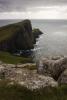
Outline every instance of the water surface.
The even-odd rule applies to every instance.
[[[38,60],[40,57],[53,56],[58,56],[62,55],[63,57],[63,55],[67,56],[67,20],[35,20],[37,21],[32,21],[33,28],[34,27],[40,28],[40,29],[44,34],[40,36],[40,37],[37,42],[35,46],[36,51],[35,52],[35,56]]]

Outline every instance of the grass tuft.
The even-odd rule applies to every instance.
[[[36,90],[32,91],[20,85],[14,84],[16,85],[4,85],[7,83],[2,84],[2,82],[0,82],[0,100],[10,100],[8,99],[13,100],[67,100],[67,85],[63,85],[55,88],[53,87],[46,87],[42,89],[38,90]]]
[[[30,57],[25,57],[15,56],[7,52],[0,51],[0,61],[2,61],[6,63],[14,64],[23,63],[31,63],[32,62],[32,58]]]

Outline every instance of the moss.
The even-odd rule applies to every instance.
[[[0,51],[0,61],[2,61],[6,63],[16,64],[19,63],[27,63],[32,62],[32,58],[30,57],[25,57],[15,56],[7,52]]]
[[[30,66],[28,65],[23,68],[26,68],[30,70],[36,70],[37,68],[35,64],[31,64]]]
[[[35,37],[36,35],[37,37],[42,34],[44,34],[37,28],[33,29],[32,31]]]
[[[35,28],[31,31],[34,32],[36,32],[41,31],[37,28]]]
[[[34,43],[36,43],[36,38],[37,38],[42,34],[44,34],[37,28],[35,29],[32,30],[32,31],[34,38]]]
[[[13,35],[13,33],[19,30],[19,27],[16,25],[6,25],[8,26],[1,27],[0,30],[0,42],[7,39]]]
[[[23,28],[24,30],[24,24],[28,24],[29,23],[30,25],[30,21],[29,20],[25,20],[14,24],[10,24],[2,27],[0,27],[0,41],[7,39],[10,37],[16,32],[20,29]]]

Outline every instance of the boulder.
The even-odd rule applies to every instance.
[[[46,75],[46,74],[52,77],[56,80],[58,80],[58,79],[61,74],[67,67],[67,57],[62,57],[57,60],[53,59],[55,60],[47,58],[45,58],[41,59],[39,62],[39,64],[37,64],[37,69],[39,74],[40,73]],[[40,63],[41,61],[42,65],[41,67]],[[39,69],[42,67],[42,70]]]
[[[33,71],[26,69],[21,69],[23,70],[20,69],[18,70],[16,70],[17,75],[16,76],[14,80],[15,82],[21,85],[26,87],[31,90],[43,88],[47,86],[56,87],[58,86],[58,83],[51,77],[37,74],[37,71],[35,70],[31,70]]]

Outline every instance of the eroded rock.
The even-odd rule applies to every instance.
[[[42,60],[38,61],[42,63],[42,67],[40,64],[41,63],[37,64],[37,68],[39,74],[40,73],[46,75],[46,74],[52,77],[56,80],[58,80],[59,77],[64,70],[67,69],[67,57],[62,57],[57,60],[53,59],[55,60],[47,58],[40,59]],[[42,70],[40,70],[40,68],[41,66],[42,68]]]
[[[36,64],[29,64],[29,63],[25,65],[23,64],[16,67],[16,64],[14,68],[14,65],[10,64],[4,64],[1,66],[0,67],[0,79],[6,79],[10,80],[9,84],[15,84],[13,83],[19,84],[28,88],[29,89],[33,90],[36,89],[45,88],[43,87],[50,86],[54,87],[58,86],[58,84],[52,77],[41,75],[38,74],[36,69],[30,70],[30,68],[27,68],[27,66],[30,67],[28,66],[33,67],[31,66]]]
[[[28,88],[28,89],[34,90],[34,89],[40,89],[40,88],[43,88],[47,86],[52,86],[52,87],[55,87],[58,86],[58,83],[52,77],[49,77],[49,76],[43,76],[43,75],[39,75],[39,74],[38,75],[36,70],[31,71],[27,69],[23,69],[22,71],[17,72],[17,77],[15,78],[15,82],[17,82],[18,84],[22,85]],[[20,74],[20,73],[22,73]],[[18,77],[20,77],[18,78]],[[19,78],[20,78],[20,79]]]

